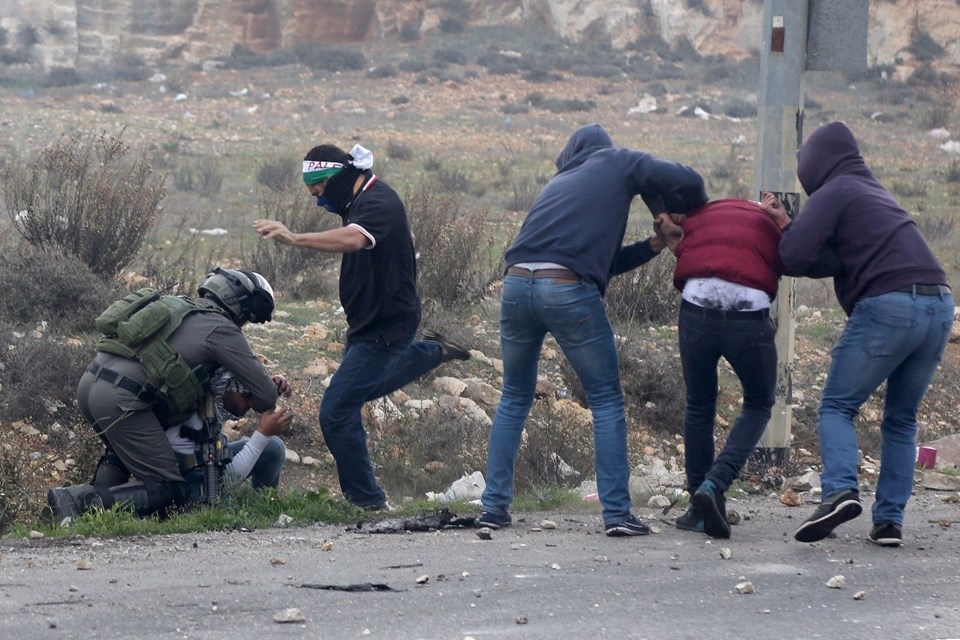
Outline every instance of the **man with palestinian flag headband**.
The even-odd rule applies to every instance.
[[[347,500],[360,508],[375,509],[390,508],[384,490],[378,486],[371,463],[360,412],[363,404],[397,390],[451,359],[468,360],[469,350],[434,331],[424,330],[424,340],[415,340],[421,317],[421,304],[416,285],[416,259],[411,230],[404,205],[397,193],[373,173],[373,153],[357,144],[347,153],[331,143],[312,148],[303,159],[302,179],[318,205],[341,217],[342,226],[328,231],[293,233],[280,221],[261,219],[253,223],[261,238],[343,256],[338,290],[348,323],[343,359],[322,398],[319,411],[320,428],[329,449],[335,459],[342,491]]]

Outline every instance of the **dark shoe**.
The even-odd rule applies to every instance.
[[[827,538],[837,526],[858,516],[862,513],[862,507],[857,490],[848,489],[824,498],[821,504],[812,515],[795,531],[794,538],[799,542],[815,542]]]
[[[477,527],[486,527],[494,530],[511,525],[512,519],[509,513],[505,512],[501,514],[490,511],[484,510],[477,518],[475,522]]]
[[[92,485],[85,484],[66,487],[48,489],[47,502],[51,516],[51,520],[56,524],[61,524],[66,519],[75,517],[90,508],[96,506],[102,507],[102,502]]]
[[[635,516],[631,514],[622,520],[605,524],[605,531],[607,536],[614,537],[637,536],[646,535],[650,533],[649,527]]]
[[[881,523],[874,524],[869,534],[869,539],[877,545],[888,547],[899,547],[902,543],[902,536],[901,525],[894,523]]]
[[[703,532],[712,537],[725,539],[730,538],[731,530],[726,518],[725,503],[725,498],[722,492],[709,480],[705,480],[694,494],[692,500],[703,516]]]
[[[468,349],[464,346],[458,343],[449,340],[440,333],[429,329],[423,331],[423,339],[439,343],[442,349],[441,363],[453,360],[458,360],[465,361],[470,359],[471,355]]]
[[[675,519],[675,525],[678,529],[703,533],[704,531],[704,519],[699,509],[696,504],[691,504],[687,511]]]

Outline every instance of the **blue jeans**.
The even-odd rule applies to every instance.
[[[415,341],[410,337],[389,344],[382,342],[365,342],[347,343],[343,359],[323,397],[319,410],[320,427],[328,448],[335,459],[341,490],[349,502],[360,507],[374,507],[382,505],[386,500],[385,492],[377,485],[366,442],[366,435],[361,418],[361,409],[365,402],[385,396],[427,373],[440,364],[442,352],[441,344],[431,341]]]
[[[823,495],[827,496],[846,489],[858,490],[858,450],[854,421],[861,406],[886,379],[887,385],[881,430],[881,467],[872,514],[874,523],[902,523],[906,504],[912,492],[916,454],[916,413],[943,354],[953,321],[954,305],[951,295],[921,296],[904,293],[890,293],[862,299],[857,302],[842,334],[832,351],[830,367],[823,391],[819,411],[819,435],[823,468],[821,479]]]
[[[268,441],[257,460],[254,464],[249,475],[253,489],[268,488],[275,488],[279,486],[280,477],[285,458],[286,449],[282,439],[277,436],[270,436]],[[232,441],[227,445],[234,456],[246,445],[247,437],[236,441]]]
[[[598,490],[605,522],[619,521],[630,514],[629,477],[625,421],[616,347],[601,295],[595,285],[585,283],[559,284],[548,278],[537,279],[509,275],[504,278],[500,325],[501,344],[504,369],[502,396],[494,419],[489,443],[486,488],[482,496],[483,509],[499,513],[505,512],[513,500],[514,467],[520,445],[523,427],[534,400],[539,356],[546,333],[551,333],[574,369],[585,390],[593,417],[595,458]]]
[[[739,475],[748,458],[755,448],[769,420],[775,397],[777,356],[775,342],[775,328],[767,311],[737,312],[705,308],[683,301],[679,316],[679,344],[686,394],[684,423],[685,465],[688,489],[692,494],[705,479],[710,479],[719,490],[725,491]],[[720,357],[725,358],[737,375],[743,389],[743,408],[730,430],[725,446],[715,461],[714,429],[718,391],[718,366]]]

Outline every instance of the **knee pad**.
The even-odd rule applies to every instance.
[[[103,486],[110,487],[126,483],[130,478],[130,473],[117,454],[108,448],[100,458],[96,466],[92,482],[93,486]]]

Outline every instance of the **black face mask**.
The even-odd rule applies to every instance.
[[[365,172],[348,165],[328,180],[323,192],[323,195],[317,198],[317,205],[325,208],[332,213],[343,215],[354,196],[353,191],[357,178]]]

